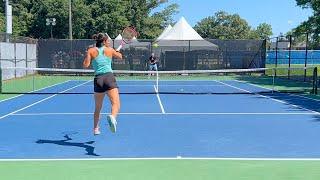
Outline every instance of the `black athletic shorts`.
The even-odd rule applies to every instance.
[[[114,77],[113,73],[109,72],[109,73],[98,75],[95,76],[94,81],[94,92],[101,93],[102,93],[115,88],[118,88],[115,77]]]

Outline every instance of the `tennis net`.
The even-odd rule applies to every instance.
[[[119,88],[120,94],[215,94],[253,94],[278,92],[293,93],[317,93],[317,70],[315,67],[309,68],[279,68],[275,69],[271,68],[241,69],[202,70],[168,71],[137,71],[115,70],[114,72]],[[93,84],[94,70],[72,69],[32,68],[6,67],[8,68],[1,68],[1,83],[0,85],[1,93],[8,94],[93,94]]]

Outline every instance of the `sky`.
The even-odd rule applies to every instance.
[[[273,30],[273,36],[277,36],[281,33],[285,34],[286,33],[297,26],[302,22],[307,20],[312,14],[312,9],[303,9],[300,7],[296,6],[296,0],[168,0],[168,3],[165,4],[156,9],[156,11],[162,9],[166,6],[171,3],[177,3],[179,6],[179,13],[173,17],[175,21],[179,20],[181,16],[184,16],[191,26],[193,26],[202,19],[209,16],[214,16],[215,13],[222,10],[230,14],[239,14],[241,18],[245,19],[251,27],[256,28],[259,24],[263,23],[267,23],[271,25]]]

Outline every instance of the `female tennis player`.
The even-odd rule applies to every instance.
[[[84,68],[88,68],[91,63],[95,73],[94,84],[95,111],[94,114],[94,135],[99,135],[100,131],[99,127],[100,113],[102,107],[105,94],[107,94],[112,106],[111,110],[111,114],[107,116],[108,123],[111,131],[116,133],[116,127],[117,123],[116,118],[120,108],[120,103],[118,87],[112,70],[111,66],[112,56],[122,60],[122,54],[110,47],[109,37],[102,33],[100,33],[93,36],[96,42],[96,47],[92,47],[88,49],[87,53],[83,62]]]

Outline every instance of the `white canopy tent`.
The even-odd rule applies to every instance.
[[[155,48],[153,50],[156,54],[161,60],[161,66],[165,69],[169,70],[186,69],[197,69],[198,61],[200,57],[201,60],[204,54],[208,55],[213,53],[218,50],[218,46],[210,42],[203,39],[189,24],[184,17],[181,17],[179,21],[168,31],[163,36],[159,36],[155,42],[153,43]]]
[[[203,39],[188,23],[184,17],[181,17],[179,21],[168,31],[161,37],[161,35],[158,37],[156,42],[157,46],[162,47],[175,47],[184,48],[184,50],[187,46],[189,50],[217,50],[218,46]]]
[[[158,41],[164,38],[172,28],[172,26],[170,25],[165,28],[165,29],[156,40],[157,41]]]
[[[108,33],[105,33],[105,35],[109,38],[107,39],[112,40]]]
[[[114,40],[114,45],[113,43],[114,47],[115,48],[116,48],[121,44],[122,38],[121,34],[119,34]]]
[[[180,19],[171,29],[163,38],[162,36],[162,40],[203,40],[203,39],[188,23],[184,17],[181,17]]]
[[[122,38],[121,34],[120,33],[115,39],[116,40],[120,40],[121,42]]]

